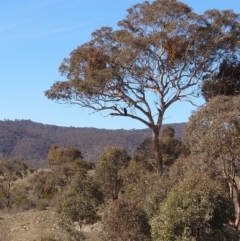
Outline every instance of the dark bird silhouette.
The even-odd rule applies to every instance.
[[[161,116],[162,111],[161,113],[161,111],[158,107],[157,109],[159,112]]]
[[[125,116],[127,116],[127,109],[125,108],[123,108]]]

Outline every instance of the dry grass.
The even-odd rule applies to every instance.
[[[68,235],[58,224],[58,216],[56,212],[52,209],[49,209],[40,211],[34,210],[29,210],[24,212],[20,212],[12,214],[6,214],[3,219],[0,228],[0,241],[32,241],[53,240],[66,241],[70,240]],[[84,233],[86,236],[86,241],[99,241],[99,235],[96,231],[92,231],[90,227],[85,227]],[[46,239],[51,237],[53,239]]]
[[[0,241],[10,241],[10,237],[9,235],[10,231],[9,226],[8,228],[5,224],[4,226],[1,222],[0,227]]]
[[[8,240],[15,241],[30,241],[39,240],[45,236],[49,236],[53,237],[58,240],[67,240],[68,238],[66,234],[58,225],[58,216],[54,211],[50,210],[37,211],[33,210],[29,210],[25,212],[21,212],[13,214],[6,214],[3,220],[3,227],[9,227],[9,233],[10,239]]]
[[[53,207],[44,210],[34,209],[23,211],[18,211],[18,209],[13,210],[13,212],[6,213],[0,212],[0,241],[51,241],[69,241],[70,239],[68,234],[59,225],[59,218]],[[35,171],[22,179],[18,179],[14,184],[12,188],[16,188],[20,189],[24,187],[31,188],[31,182],[28,181],[35,176],[36,172]],[[96,231],[91,229],[91,227],[84,227],[84,233],[86,236],[86,241],[99,241],[99,233]],[[88,174],[93,176],[93,171]]]

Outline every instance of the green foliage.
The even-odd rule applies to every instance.
[[[226,235],[230,235],[235,232],[228,225],[230,221],[233,221],[234,217],[234,207],[233,202],[228,199],[221,187],[217,182],[203,175],[194,175],[190,175],[172,189],[163,203],[157,217],[152,220],[152,236],[154,241],[179,240],[190,240],[194,241],[207,240],[239,240],[235,238],[226,239]]]
[[[52,171],[50,170],[46,171],[42,170],[37,173],[29,180],[32,186],[32,188],[33,192],[37,199],[39,198],[43,198],[45,194],[50,193],[52,193],[54,190],[54,184],[53,186],[54,179],[52,179]]]
[[[148,217],[152,218],[157,212],[161,203],[164,199],[168,191],[172,188],[175,183],[169,179],[168,170],[175,162],[181,155],[185,159],[189,152],[183,143],[176,139],[174,139],[174,135],[175,131],[171,126],[167,126],[163,131],[159,139],[160,151],[164,162],[165,172],[164,177],[160,180],[157,174],[157,164],[155,159],[152,140],[151,139],[147,139],[138,147],[137,152],[133,159],[130,162],[128,166],[122,173],[124,181],[123,192],[123,198],[136,200],[141,207],[148,213]]]
[[[239,96],[217,96],[210,100],[206,106],[200,109],[191,117],[189,122],[186,127],[185,132],[185,140],[193,154],[198,155],[210,163],[215,163],[219,170],[221,168],[221,175],[229,187],[229,194],[232,200],[235,200],[236,210],[240,207],[240,198],[239,194],[240,188],[238,181],[239,177],[240,151],[239,132],[240,134],[240,105],[239,107],[240,100]],[[237,228],[240,222],[240,213],[236,212],[235,228]]]
[[[135,156],[132,158],[141,165],[141,169],[142,168],[151,172],[156,171],[156,161],[154,157],[154,152],[152,140],[149,138],[148,138],[144,140],[137,148]]]
[[[80,158],[82,158],[81,152],[76,148],[68,148],[60,147],[53,145],[55,146],[51,146],[48,153],[47,160],[48,164],[53,165],[60,165],[66,163],[72,162],[77,159]]]
[[[93,178],[80,174],[80,176],[76,176],[73,181],[71,185],[67,188],[65,190],[58,201],[57,210],[59,214],[60,218],[60,225],[64,228],[69,232],[71,236],[75,238],[75,240],[83,240],[84,236],[82,232],[82,227],[88,224],[92,224],[99,220],[99,217],[97,213],[99,206],[103,201],[103,196],[99,188],[99,187],[93,179]],[[77,224],[77,227],[74,225]]]
[[[163,129],[162,133],[159,139],[159,147],[165,168],[172,165],[177,158],[182,155],[186,157],[189,153],[189,150],[187,148],[182,142],[177,139],[174,138],[175,131],[172,126],[167,126],[167,127]],[[136,155],[135,155],[134,159],[135,159],[139,162],[143,162],[144,164],[146,169],[150,171],[157,171],[157,164],[154,153],[154,149],[153,144],[151,139],[150,138],[145,140],[144,141],[137,149]]]
[[[132,159],[126,169],[121,172],[124,181],[122,191],[121,199],[128,200],[135,200],[138,204],[138,206],[145,210],[149,218],[156,214],[156,209],[157,211],[161,202],[166,196],[166,181],[159,179],[159,175],[155,172],[149,171],[146,167],[144,161],[139,161]]]
[[[14,197],[13,206],[16,210],[16,208],[21,210],[25,210],[29,209],[31,205],[30,204],[28,198],[27,193],[20,193],[22,192],[14,194]]]
[[[82,160],[84,159],[78,158],[73,161],[75,162],[73,162],[76,167],[87,170],[91,170],[95,168],[95,164],[93,162],[89,162]]]
[[[238,129],[240,125],[239,114],[240,116],[240,109],[239,105],[240,97],[238,96],[233,97],[223,96],[217,96],[209,101],[207,105],[192,115],[185,129],[185,135],[184,140],[188,145],[192,153],[205,153],[206,156],[213,158],[218,158],[220,153],[226,155],[224,156],[231,155],[230,156],[234,155],[237,157],[239,154],[239,148]]]
[[[0,159],[0,191],[1,193],[4,197],[4,204],[7,208],[11,207],[12,203],[12,192],[11,188],[14,181],[15,181],[19,178],[23,178],[25,174],[26,176],[27,174],[27,165],[20,159]]]
[[[33,205],[35,205],[37,209],[42,210],[49,206],[53,206],[57,200],[58,196],[64,188],[70,185],[76,173],[81,173],[84,175],[87,171],[81,168],[77,168],[73,163],[69,163],[58,166],[56,166],[52,169],[48,169],[44,170],[44,169],[35,174],[29,181],[31,185],[31,194],[29,198]]]
[[[205,77],[205,80],[203,81],[202,88],[202,94],[206,101],[208,101],[212,98],[217,96],[218,95],[232,96],[239,95],[240,91],[240,64],[236,59],[232,58],[233,59],[227,59],[223,60],[220,66],[218,73],[213,76]]]
[[[121,173],[127,166],[130,162],[130,158],[126,151],[124,149],[116,147],[110,147],[100,156],[99,161],[96,167],[96,179],[101,187],[107,198],[112,198],[112,200],[118,199],[119,193],[121,190],[123,186],[123,179]]]
[[[125,201],[120,199],[116,200],[107,206],[104,212],[102,223],[103,223],[103,240],[110,241],[108,240],[115,241],[123,241],[127,240],[132,241],[151,241],[150,231],[150,227],[146,213],[138,206],[136,202],[130,201]]]
[[[40,210],[44,209],[49,206],[54,206],[57,201],[57,199],[61,192],[63,190],[72,184],[72,182],[76,175],[81,175],[83,176],[87,174],[88,169],[92,168],[92,164],[86,162],[81,159],[77,159],[73,162],[55,166],[51,169],[44,169],[37,172],[33,176],[29,181],[31,186],[31,194],[29,199],[36,208]]]
[[[3,177],[0,179],[5,180],[9,180],[11,179],[13,181],[17,180],[18,178],[22,178],[23,176],[27,174],[27,170],[28,168],[26,164],[24,163],[22,159],[17,159],[19,158],[13,159],[7,159],[1,158],[0,161],[0,175]]]
[[[145,201],[143,207],[148,216],[149,219],[151,219],[157,215],[159,211],[160,207],[162,203],[165,199],[167,195],[167,194],[171,189],[172,188],[171,183],[168,182],[168,180],[163,179],[161,180],[155,180],[155,182],[153,183],[148,183],[147,182],[148,186],[145,197]]]
[[[175,131],[173,127],[171,126],[166,126],[163,130],[161,134],[162,137],[168,137],[173,138],[175,135]]]
[[[189,152],[185,145],[180,141],[169,136],[161,136],[159,142],[160,140],[160,147],[163,159],[164,164],[165,166],[169,166],[173,164],[176,159],[181,155],[186,156],[190,153]]]
[[[203,154],[199,153],[197,154],[193,153],[186,157],[182,156],[177,159],[174,163],[168,170],[165,177],[168,181],[168,186],[171,187],[175,186],[178,183],[183,180],[186,176],[190,175],[194,175],[194,173],[202,174],[203,175],[207,176],[212,179],[220,181],[222,181],[221,172],[221,171],[218,164],[213,160],[212,160]]]

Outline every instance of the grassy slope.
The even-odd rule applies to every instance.
[[[45,210],[41,210],[33,209],[25,211],[18,212],[14,209],[12,212],[6,213],[0,210],[0,241],[38,241],[45,237],[51,237],[57,240],[66,241],[70,240],[67,234],[58,224],[59,219],[57,214],[54,210],[54,208],[48,208]],[[13,188],[29,187],[31,185],[29,181],[36,173],[30,173],[22,179],[19,179],[14,183]],[[87,238],[86,241],[99,241],[98,234],[91,229],[91,227],[85,227],[84,232]]]

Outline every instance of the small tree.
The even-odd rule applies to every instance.
[[[60,224],[77,240],[83,240],[83,235],[82,230],[83,226],[88,224],[92,224],[99,220],[99,216],[97,214],[98,209],[99,205],[103,202],[103,196],[100,190],[98,185],[96,183],[91,177],[77,176],[74,180],[71,186],[64,191],[61,197],[57,206],[57,210],[60,216]],[[75,224],[79,225],[76,228]]]
[[[145,210],[145,204],[148,197],[154,193],[160,194],[161,197],[158,198],[158,203],[163,197],[162,193],[165,193],[165,183],[163,179],[160,180],[157,172],[148,169],[148,166],[144,165],[144,160],[139,161],[132,159],[126,169],[121,172],[124,181],[122,190],[123,190],[122,194],[121,199],[129,200],[133,200],[137,202],[138,206]],[[152,213],[150,206],[148,204],[147,213],[148,214]]]
[[[51,165],[60,165],[65,163],[72,162],[75,160],[79,158],[82,158],[81,151],[80,151],[76,148],[71,148],[59,147],[54,145],[50,147],[47,158],[47,162]]]
[[[27,166],[23,161],[22,159],[0,159],[0,190],[4,197],[5,201],[4,207],[10,208],[12,203],[12,190],[11,190],[13,182],[17,180],[19,178],[23,178],[23,176],[27,174]]]
[[[86,173],[87,171],[83,169],[76,168],[73,164],[74,163],[67,163],[59,166],[55,166],[52,170],[46,171],[43,170],[35,174],[30,180],[32,187],[34,195],[38,198],[46,198],[48,199],[53,197],[55,193],[62,189],[68,185],[70,185],[77,171],[78,172]]]
[[[165,112],[172,104],[178,101],[191,101],[191,97],[197,95],[196,88],[205,75],[213,74],[219,67],[219,63],[228,57],[236,54],[239,50],[239,15],[230,10],[226,11],[209,10],[202,15],[195,14],[188,5],[175,0],[156,0],[151,3],[147,1],[129,8],[126,18],[118,23],[119,29],[114,31],[109,27],[104,27],[92,33],[92,39],[72,51],[69,58],[65,58],[59,69],[62,75],[66,76],[67,80],[55,82],[48,91],[44,91],[47,98],[63,103],[76,104],[84,108],[88,108],[94,112],[105,111],[106,115],[114,117],[127,117],[139,121],[151,129],[156,163],[159,175],[163,176],[163,162],[158,140]]]
[[[158,140],[159,142],[159,147],[161,152],[164,168],[168,167],[173,164],[176,159],[181,155],[187,156],[189,153],[189,151],[185,145],[179,140],[174,138],[175,132],[175,131],[172,126],[167,126],[167,127],[163,129],[162,133]],[[146,139],[137,149],[136,155],[134,157],[135,160],[139,162],[144,162],[145,166],[145,168],[151,171],[151,170],[158,171],[157,166],[157,164],[154,153],[154,147],[151,141],[151,139]]]
[[[102,222],[103,222],[103,240],[110,241],[108,240],[115,241],[151,241],[150,229],[150,225],[149,225],[146,213],[140,208],[138,206],[136,202],[130,201],[125,201],[119,199],[112,203],[105,209]]]
[[[123,198],[136,200],[141,207],[146,211],[149,217],[151,217],[156,214],[156,209],[157,211],[159,207],[161,202],[165,197],[168,190],[173,186],[169,185],[169,181],[167,177],[168,172],[165,172],[164,177],[159,180],[159,177],[157,171],[157,164],[154,155],[153,145],[151,139],[146,139],[137,149],[136,155],[132,159],[126,169],[121,172],[124,181],[123,190]],[[174,129],[170,126],[163,130],[162,134],[159,139],[159,143],[164,163],[164,170],[169,169],[174,163],[181,155],[185,158],[189,154],[187,149],[184,144],[180,141],[174,138]]]
[[[236,236],[236,232],[227,226],[234,218],[234,209],[233,202],[227,198],[221,186],[215,181],[203,175],[193,174],[186,178],[171,190],[161,206],[158,216],[152,220],[152,236],[154,241],[163,241],[170,240],[174,241],[187,240],[198,241],[213,240],[211,241],[220,240],[239,240]]]
[[[203,156],[208,163],[215,162],[217,167],[221,169],[222,176],[228,185],[229,187],[229,197],[233,200],[235,200],[236,210],[235,214],[236,218],[234,226],[238,228],[240,221],[240,187],[238,182],[239,176],[240,152],[240,141],[239,137],[240,131],[240,97],[238,96],[233,97],[223,96],[217,96],[209,101],[207,105],[194,114],[190,119],[185,130],[185,140],[189,147],[192,154]]]
[[[127,153],[124,149],[116,147],[110,147],[100,156],[99,161],[96,167],[96,179],[100,185],[103,191],[108,198],[112,198],[112,200],[114,200],[118,199],[119,192],[121,191],[123,184],[123,178],[121,174],[121,171],[126,168],[129,163],[130,159],[129,155]]]

